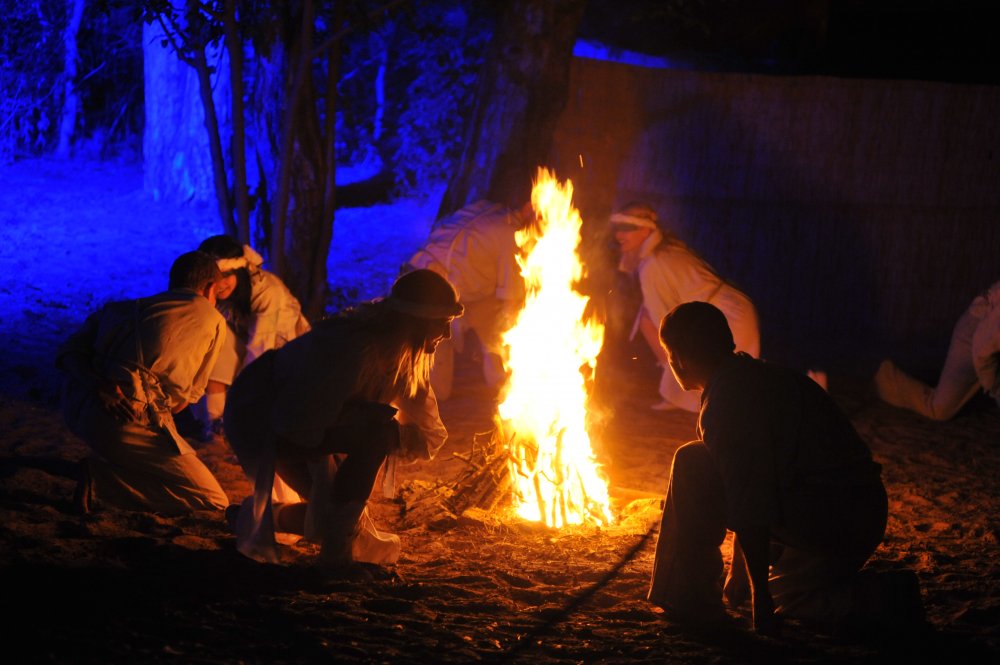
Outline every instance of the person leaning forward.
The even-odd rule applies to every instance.
[[[172,415],[201,398],[226,332],[226,322],[215,308],[215,288],[221,275],[212,256],[194,251],[177,258],[171,267],[168,291],[147,298],[109,303],[88,317],[82,327],[68,338],[57,354],[56,364],[66,375],[62,396],[63,415],[70,430],[92,449],[93,455],[84,460],[75,499],[78,509],[87,513],[94,505],[177,514],[198,509],[223,510],[229,502],[221,486],[184,438],[178,434]]]
[[[777,617],[789,617],[836,628],[856,622],[923,618],[916,578],[912,573],[876,575],[858,573],[881,542],[887,522],[887,499],[878,464],[845,415],[821,387],[804,375],[734,352],[733,336],[723,312],[707,302],[688,302],[675,307],[663,319],[658,333],[676,380],[687,390],[703,390],[698,430],[701,439],[681,446],[674,454],[647,599],[664,609],[668,618],[709,622],[727,617],[722,599],[735,608],[750,599],[755,631],[772,635],[779,627]],[[723,586],[721,548],[727,529],[735,532],[733,561]]]
[[[397,278],[389,296],[317,323],[311,331],[281,347],[265,353],[237,375],[228,396],[223,420],[225,433],[243,469],[254,484],[254,492],[230,518],[237,535],[237,549],[245,555],[261,562],[278,561],[275,531],[303,536],[321,545],[319,564],[325,568],[339,568],[355,562],[395,563],[401,548],[397,536],[378,532],[365,509],[379,471],[388,458],[409,461],[431,459],[447,438],[428,375],[436,346],[449,336],[452,319],[464,312],[454,289],[447,280],[431,270],[416,270]],[[293,503],[274,503],[272,491],[276,476],[307,500]]]

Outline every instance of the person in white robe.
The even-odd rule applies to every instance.
[[[225,406],[226,392],[238,373],[268,350],[279,348],[308,331],[311,325],[303,314],[300,303],[278,276],[262,268],[264,258],[248,245],[243,245],[228,235],[218,235],[207,238],[197,248],[215,257],[223,277],[219,285],[217,296],[217,307],[227,321],[229,334],[212,371],[204,399],[198,406],[197,417],[202,426],[203,439],[222,432],[222,418]]]
[[[736,339],[737,350],[757,358],[760,354],[760,336],[757,312],[749,297],[717,274],[701,257],[673,235],[663,232],[658,224],[658,215],[649,205],[634,201],[613,214],[608,222],[621,251],[619,270],[637,276],[642,295],[642,303],[633,326],[631,338],[640,333],[662,368],[659,390],[661,401],[652,407],[658,410],[681,409],[697,413],[700,403],[700,393],[686,392],[678,385],[667,365],[665,354],[657,338],[657,329],[664,315],[677,305],[691,300],[711,303],[723,311]]]
[[[454,355],[464,353],[467,333],[473,331],[481,346],[484,381],[491,387],[496,386],[507,376],[502,363],[501,334],[511,327],[524,302],[524,282],[516,259],[518,251],[514,233],[530,219],[530,201],[517,211],[497,203],[481,200],[467,205],[435,223],[425,244],[408,261],[402,271],[418,268],[433,270],[449,280],[457,290],[465,310],[464,316],[454,321],[451,339],[443,341],[436,352],[431,381],[438,399],[447,400],[452,392],[454,373]]]
[[[950,420],[977,394],[984,391],[1000,405],[1000,282],[996,282],[971,302],[954,327],[946,357],[936,385],[932,387],[906,373],[889,359],[883,360],[874,378],[877,393],[882,400],[894,406],[910,410],[932,420],[943,421]]]

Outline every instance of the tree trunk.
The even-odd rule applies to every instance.
[[[486,60],[480,72],[472,113],[467,122],[463,154],[442,200],[439,218],[474,200],[486,198],[515,207],[523,205],[530,197],[531,180],[547,158],[556,122],[566,103],[570,64],[578,25],[585,7],[585,0],[511,0],[502,16]]]
[[[231,145],[232,157],[233,191],[236,214],[236,236],[241,243],[251,243],[249,219],[249,198],[247,186],[246,141],[244,103],[243,71],[244,67],[243,43],[236,16],[236,0],[226,0],[224,15],[225,42],[230,61],[230,79],[232,87],[232,140]]]
[[[215,104],[213,98],[211,76],[204,45],[194,46],[193,63],[199,82],[199,94],[203,108],[203,122],[208,140],[216,202],[221,222],[225,233],[233,237],[238,237],[237,230],[233,220],[226,167]]]
[[[271,247],[274,198],[280,174],[281,130],[286,104],[287,51],[283,43],[277,40],[263,52],[255,52],[246,62],[246,78],[247,144],[250,149],[249,159],[251,163],[247,172],[248,185],[253,193],[254,202],[251,222],[250,243],[263,251]]]
[[[144,186],[157,199],[214,203],[215,189],[210,149],[204,123],[204,109],[200,101],[198,76],[192,67],[182,62],[169,44],[163,44],[167,36],[157,20],[143,26],[145,123],[143,136]],[[228,137],[231,120],[229,116],[230,100],[229,70],[224,54],[209,48],[207,60],[217,65],[211,83],[212,97],[219,114],[217,121],[221,136]],[[176,4],[183,14],[184,1],[176,0]]]
[[[62,110],[56,155],[61,158],[69,158],[71,145],[74,133],[79,103],[79,96],[75,84],[79,54],[76,40],[83,14],[85,0],[67,0],[68,22],[64,34],[64,90]]]

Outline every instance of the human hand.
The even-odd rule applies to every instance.
[[[107,382],[98,387],[97,393],[103,407],[114,419],[124,423],[134,422],[138,419],[141,412],[140,405],[127,398],[118,384]]]
[[[426,440],[421,434],[419,428],[414,425],[407,424],[399,426],[399,443],[398,454],[400,459],[405,463],[411,463],[420,460],[427,460],[431,457],[428,449]]]

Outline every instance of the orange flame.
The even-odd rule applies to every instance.
[[[585,423],[588,397],[587,378],[592,376],[604,337],[604,326],[593,320],[583,321],[588,298],[573,289],[584,273],[577,249],[580,242],[581,217],[572,204],[572,182],[561,185],[551,172],[541,168],[531,196],[537,222],[516,233],[520,254],[518,259],[526,289],[526,300],[514,326],[503,337],[507,352],[507,366],[511,371],[504,400],[498,408],[505,431],[516,433],[510,443],[515,510],[521,517],[556,527],[583,523],[610,524],[612,520],[607,484],[595,461]]]

